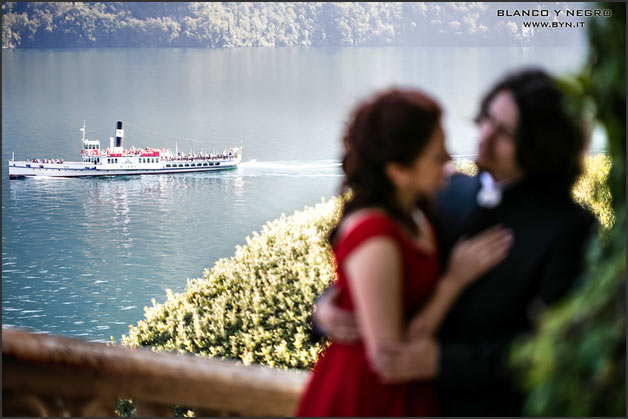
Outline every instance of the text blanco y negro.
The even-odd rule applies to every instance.
[[[559,16],[574,17],[612,17],[612,9],[589,9],[567,10],[553,9],[555,16],[561,17]],[[549,17],[551,11],[548,9],[516,10],[512,11],[503,9],[497,9],[497,16],[512,17]]]

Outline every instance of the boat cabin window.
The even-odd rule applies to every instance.
[[[186,163],[184,166],[187,167],[189,167],[189,164]]]
[[[215,165],[218,166],[220,165],[220,162],[216,162]]]
[[[172,166],[170,164],[166,164],[167,169],[168,168]]]
[[[208,166],[208,163],[203,163],[203,166]]]

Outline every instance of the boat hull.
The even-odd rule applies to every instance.
[[[220,166],[173,167],[131,168],[101,168],[96,165],[84,164],[43,164],[20,162],[9,162],[9,179],[15,179],[34,177],[58,177],[62,178],[108,176],[156,175],[157,174],[172,174],[198,172],[220,171],[234,169],[238,166],[239,160],[237,161],[226,161],[220,162]]]

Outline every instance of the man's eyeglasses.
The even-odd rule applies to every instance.
[[[486,111],[482,111],[475,119],[474,122],[478,125],[488,122],[492,125],[494,129],[496,134],[501,134],[510,137],[514,139],[516,135],[516,129],[508,126],[498,121],[493,117]]]

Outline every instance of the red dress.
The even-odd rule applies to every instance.
[[[325,349],[315,366],[309,383],[298,408],[296,416],[434,416],[438,415],[435,385],[434,381],[428,381],[397,384],[384,384],[371,368],[367,359],[364,345],[361,341],[353,344],[334,342]],[[353,311],[354,307],[349,290],[349,284],[342,267],[343,261],[351,251],[366,240],[376,236],[387,236],[392,238],[398,243],[403,259],[403,308],[406,321],[408,321],[432,289],[439,270],[437,256],[428,254],[415,244],[405,232],[389,217],[383,214],[369,216],[360,222],[334,246],[337,267],[339,296],[338,301],[340,307]]]

